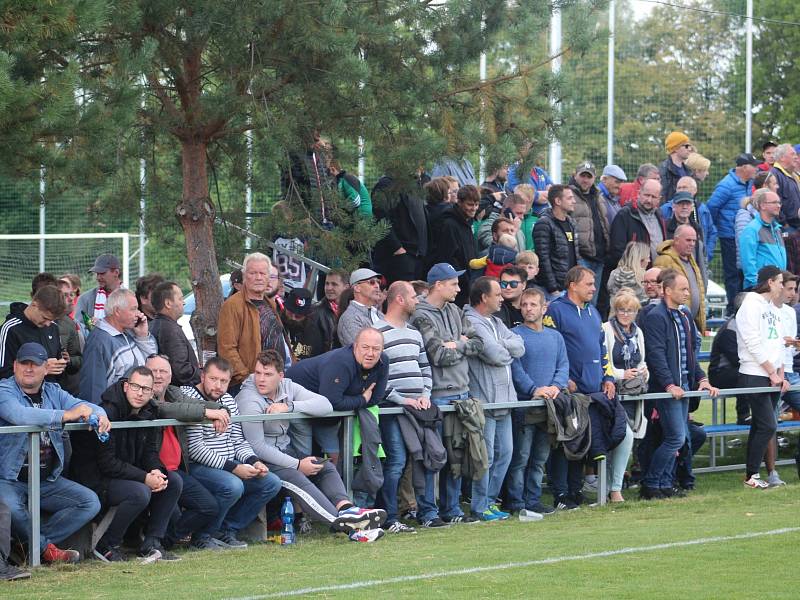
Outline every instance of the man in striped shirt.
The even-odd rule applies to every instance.
[[[432,383],[430,367],[421,334],[407,322],[415,311],[418,300],[412,284],[402,281],[396,281],[388,289],[387,308],[384,320],[378,321],[374,326],[382,333],[384,340],[384,351],[389,360],[389,366],[386,401],[398,405],[404,405],[423,410],[429,408]],[[383,447],[387,455],[384,465],[384,483],[380,493],[383,505],[387,512],[386,531],[392,533],[414,532],[413,528],[405,525],[398,520],[398,505],[397,501],[398,487],[406,462],[406,450],[397,417],[393,415],[382,415],[380,421]]]
[[[281,490],[281,480],[260,461],[243,435],[241,423],[231,423],[225,432],[217,432],[212,422],[186,427],[190,463],[188,472],[216,497],[219,508],[218,514],[206,531],[199,532],[198,536],[225,548],[246,548],[247,544],[237,539],[236,534],[254,520],[262,508]],[[201,373],[201,380],[199,386],[183,386],[180,391],[192,398],[216,402],[233,416],[240,414],[236,402],[227,392],[232,372],[230,362],[220,357],[214,357],[206,362]]]

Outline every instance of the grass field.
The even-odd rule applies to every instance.
[[[36,569],[31,581],[0,585],[0,598],[47,598],[162,599],[268,597],[272,595],[303,595],[316,598],[406,598],[612,598],[797,598],[796,555],[800,542],[800,486],[795,469],[785,468],[781,472],[789,486],[759,492],[742,487],[740,472],[698,476],[698,489],[687,498],[656,502],[638,502],[631,490],[625,504],[558,514],[536,523],[521,523],[517,520],[421,531],[415,535],[387,536],[375,544],[353,544],[343,537],[320,532],[301,537],[294,547],[284,548],[270,544],[256,544],[243,551],[183,553],[183,561],[143,566],[133,563],[105,565],[92,562],[81,565]],[[369,580],[375,583],[361,589],[335,587]],[[411,575],[419,579],[386,581]],[[731,537],[766,532],[758,537]],[[609,552],[613,554],[588,557],[584,555]],[[453,572],[472,569],[486,569],[465,573]]]

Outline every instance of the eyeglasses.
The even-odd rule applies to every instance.
[[[374,286],[376,286],[380,287],[380,280],[375,278],[371,279],[370,279],[358,282],[359,284],[362,283]]]
[[[692,144],[683,144],[682,147],[688,149],[689,149],[693,148]]]
[[[643,283],[645,285],[660,285],[658,281],[657,280],[647,281],[649,280],[644,280]]]
[[[515,289],[520,285],[522,285],[520,281],[513,280],[515,281],[501,281],[499,284],[501,288],[502,289],[506,289],[510,287],[510,288]]]
[[[616,313],[620,315],[632,315],[636,313],[636,310],[632,309],[620,309],[616,310]]]
[[[142,392],[146,394],[149,394],[153,392],[153,388],[148,386],[143,386],[136,383],[128,382],[128,387],[134,392]]]

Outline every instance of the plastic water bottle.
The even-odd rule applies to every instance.
[[[98,428],[99,426],[99,419],[97,415],[93,413],[89,418],[88,422],[91,429],[95,431],[99,440],[103,443],[107,442],[109,439],[109,432],[99,432]]]
[[[294,521],[294,510],[291,498],[287,496],[283,504],[281,511],[281,519],[283,523],[281,534],[281,545],[289,545],[295,543],[295,535],[293,523]]]

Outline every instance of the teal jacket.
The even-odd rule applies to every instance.
[[[753,220],[744,228],[739,239],[740,251],[745,289],[756,286],[758,270],[767,265],[774,265],[781,269],[786,269],[787,261],[787,256],[780,226],[776,219],[769,224],[765,223],[757,213]]]
[[[338,189],[345,199],[349,201],[350,205],[347,210],[356,210],[358,214],[373,220],[373,215],[371,198],[367,189],[359,179],[342,170],[336,177]]]

